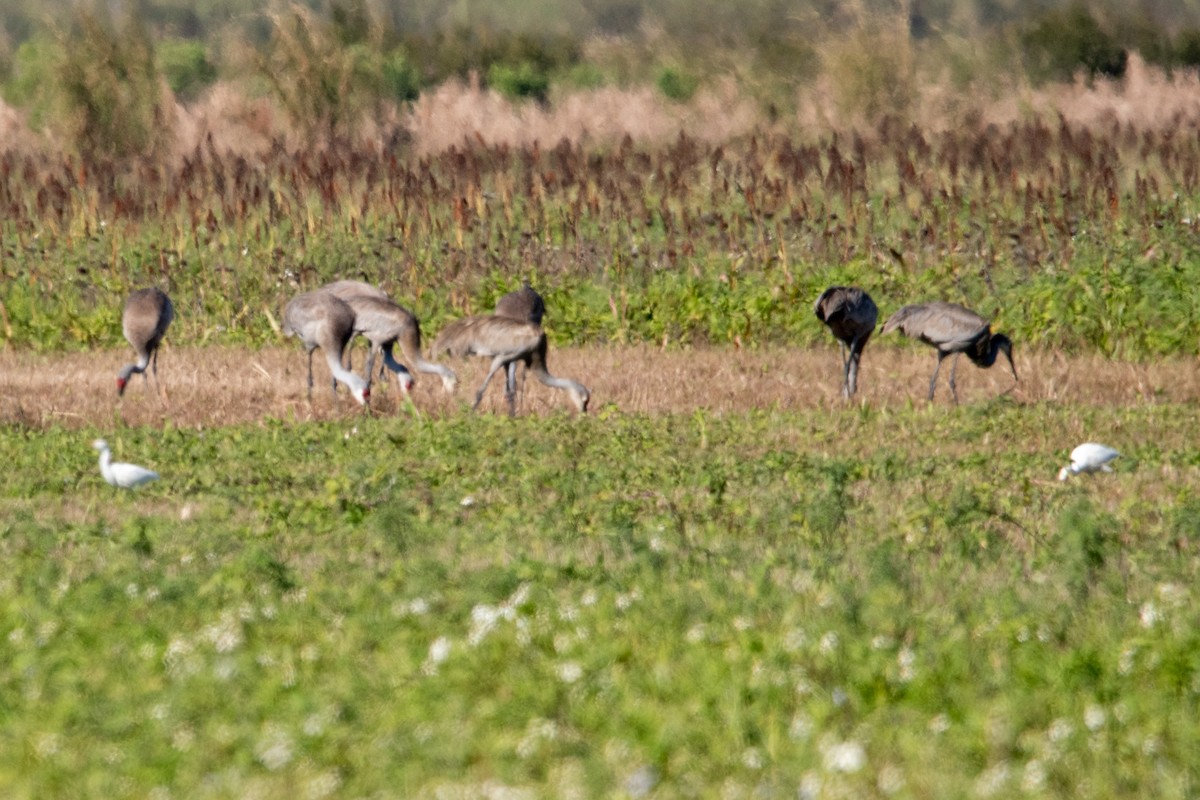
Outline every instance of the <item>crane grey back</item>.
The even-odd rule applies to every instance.
[[[425,360],[421,354],[421,334],[419,320],[410,310],[392,300],[382,290],[361,281],[341,280],[326,285],[320,290],[334,295],[348,304],[355,314],[354,331],[366,337],[372,345],[363,378],[371,382],[375,357],[382,353],[384,367],[398,374],[405,388],[411,385],[411,376],[406,367],[396,361],[393,354],[393,345],[398,343],[404,356],[417,372],[440,375],[446,393],[454,393],[458,379],[453,371],[443,365]]]
[[[995,362],[999,353],[1003,352],[1007,358],[1015,381],[1018,380],[1012,355],[1012,342],[1005,334],[992,332],[989,322],[976,313],[958,304],[946,302],[932,302],[905,306],[892,315],[885,324],[882,333],[886,334],[897,329],[907,337],[915,338],[936,348],[938,356],[938,362],[930,382],[928,398],[932,402],[935,393],[937,376],[943,359],[949,355],[954,355],[949,383],[954,402],[958,402],[955,379],[958,356],[963,353],[980,368],[990,368]]]
[[[826,325],[838,340],[843,362],[843,397],[848,399],[855,394],[857,387],[857,375],[862,352],[876,327],[878,312],[876,304],[864,290],[857,287],[834,286],[825,290],[815,302],[814,311],[817,318]]]
[[[347,385],[357,402],[364,405],[369,401],[370,389],[365,380],[342,367],[343,350],[354,334],[354,312],[348,304],[331,294],[317,290],[296,295],[286,306],[283,315],[283,331],[285,335],[295,335],[302,341],[308,356],[308,372],[307,376],[308,398],[311,403],[313,382],[312,365],[313,353],[318,347],[322,349],[333,378],[333,386],[336,397],[336,382],[340,381]]]
[[[492,315],[465,318],[455,321],[442,330],[435,341],[432,350],[434,357],[444,352],[457,357],[475,355],[492,358],[491,366],[477,393],[473,408],[477,408],[490,381],[496,372],[518,361],[522,362],[538,381],[545,385],[566,391],[579,412],[586,414],[591,393],[579,382],[550,375],[547,366],[548,345],[545,333],[540,326],[530,322]],[[510,379],[505,384],[510,416],[515,416],[515,382]]]
[[[129,379],[133,374],[141,373],[148,387],[148,380],[145,373],[149,365],[153,374],[161,398],[162,390],[157,377],[157,359],[158,349],[175,315],[173,305],[167,294],[155,287],[133,291],[127,299],[122,313],[122,326],[124,335],[136,352],[137,362],[123,366],[117,377],[118,396],[123,395]]]

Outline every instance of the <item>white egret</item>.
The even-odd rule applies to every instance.
[[[1060,470],[1058,477],[1060,481],[1065,481],[1069,475],[1085,472],[1089,473],[1099,471],[1112,472],[1112,468],[1108,463],[1120,455],[1117,451],[1103,444],[1088,442],[1075,447],[1070,454],[1070,464]]]
[[[106,482],[111,485],[123,488],[133,488],[158,479],[159,475],[155,472],[133,464],[118,462],[112,462],[112,456],[107,442],[102,439],[98,439],[93,442],[93,448],[100,451],[99,465],[101,473]]]

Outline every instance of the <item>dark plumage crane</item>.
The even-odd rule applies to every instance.
[[[843,361],[844,377],[842,391],[843,397],[848,399],[856,393],[858,368],[862,353],[876,326],[878,311],[875,303],[865,291],[857,287],[833,286],[824,291],[814,304],[814,312],[818,319],[826,325],[838,340]]]
[[[283,317],[283,334],[300,337],[308,356],[308,398],[311,403],[313,382],[312,365],[313,351],[319,347],[324,351],[327,363],[335,381],[340,381],[347,385],[355,399],[361,404],[367,404],[371,390],[365,380],[342,367],[342,358],[346,345],[354,334],[354,313],[348,304],[329,293],[320,291],[311,291],[296,296],[286,306]]]
[[[917,339],[937,349],[938,363],[930,382],[928,399],[932,401],[935,393],[937,376],[943,359],[949,355],[954,355],[949,384],[955,403],[959,402],[954,381],[958,356],[964,354],[979,367],[990,368],[995,362],[999,353],[1003,352],[1007,358],[1015,381],[1018,380],[1013,361],[1011,340],[1003,333],[993,333],[987,320],[961,305],[945,302],[933,302],[902,307],[887,320],[882,331],[884,335],[897,328],[906,336]]]
[[[540,326],[545,315],[546,307],[542,297],[525,279],[522,288],[508,293],[499,298],[495,306],[494,315],[519,321],[528,322]],[[516,380],[517,360],[509,363],[506,369],[506,394],[513,395],[516,391]],[[524,389],[524,381],[522,381],[522,393]]]
[[[439,334],[432,348],[434,356],[444,352],[457,357],[476,355],[492,358],[491,368],[477,393],[473,408],[477,408],[490,381],[496,372],[517,361],[523,362],[537,380],[545,385],[566,391],[580,413],[586,413],[591,393],[577,381],[555,377],[548,372],[546,361],[548,345],[545,333],[538,324],[491,315],[461,318],[447,326]],[[510,416],[515,415],[515,392],[511,386],[506,388]]]
[[[174,310],[170,299],[162,290],[153,287],[134,291],[128,296],[122,315],[122,324],[124,336],[134,348],[137,356],[136,363],[125,365],[120,371],[117,378],[118,395],[122,395],[132,374],[141,373],[147,385],[146,368],[150,367],[154,375],[156,386],[161,396],[162,392],[157,377],[157,352],[164,336],[174,318]]]

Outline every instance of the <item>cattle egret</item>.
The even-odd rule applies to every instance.
[[[159,475],[155,472],[133,464],[117,462],[112,462],[111,452],[106,441],[102,439],[98,439],[93,442],[92,447],[100,452],[99,465],[101,473],[106,482],[114,486],[130,489],[158,479]]]
[[[1112,472],[1112,468],[1109,463],[1120,455],[1117,451],[1103,444],[1089,442],[1080,445],[1073,449],[1070,455],[1070,464],[1060,470],[1058,477],[1060,481],[1065,481],[1069,475],[1076,474],[1083,472],[1090,473],[1098,471]]]

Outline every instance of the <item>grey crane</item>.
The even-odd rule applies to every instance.
[[[146,368],[150,367],[154,375],[156,385],[161,397],[162,391],[157,376],[157,352],[164,336],[174,318],[174,310],[170,298],[160,289],[152,287],[137,290],[131,293],[126,301],[122,316],[123,333],[136,352],[137,362],[123,366],[117,377],[118,396],[123,395],[130,377],[136,373],[141,373],[147,385]]]
[[[591,396],[586,387],[576,381],[556,377],[548,373],[546,359],[548,347],[545,333],[540,326],[528,321],[521,321],[493,315],[487,315],[460,319],[450,324],[440,332],[432,348],[434,356],[444,352],[457,357],[476,355],[492,358],[490,369],[477,393],[473,408],[477,408],[490,381],[496,372],[517,361],[523,362],[537,380],[545,385],[566,391],[579,412],[586,413]],[[515,387],[505,386],[510,416],[515,415]]]
[[[538,292],[532,288],[527,279],[521,288],[503,295],[496,303],[494,315],[522,321],[532,322],[537,325],[541,325],[546,309],[544,300]]]
[[[342,356],[347,344],[354,334],[355,314],[349,305],[330,293],[319,291],[310,291],[296,296],[286,305],[283,316],[283,331],[285,335],[296,335],[302,342],[308,354],[308,398],[311,403],[313,380],[312,367],[313,351],[319,347],[324,351],[326,360],[335,382],[334,387],[336,395],[336,380],[345,383],[359,404],[367,404],[371,389],[365,380],[342,366]]]
[[[418,372],[440,375],[446,392],[453,393],[457,385],[457,378],[454,372],[443,365],[425,360],[421,355],[421,334],[419,322],[413,313],[390,298],[381,290],[365,282],[340,279],[321,288],[350,305],[355,315],[354,330],[367,338],[371,345],[364,376],[370,383],[375,359],[380,352],[383,356],[383,366],[397,374],[403,390],[407,392],[412,386],[412,377],[407,367],[397,362],[393,355],[393,346],[398,343],[404,356]]]
[[[937,349],[938,363],[930,382],[928,399],[932,401],[935,393],[937,376],[943,359],[949,355],[954,355],[949,384],[955,403],[959,402],[954,381],[958,356],[964,354],[979,367],[990,368],[995,362],[999,353],[1003,352],[1007,358],[1015,381],[1018,380],[1013,361],[1011,340],[1003,333],[993,333],[987,320],[961,305],[946,302],[906,305],[892,315],[881,330],[884,335],[897,328],[906,336],[915,338]]]
[[[826,325],[838,340],[843,362],[844,375],[842,391],[843,397],[848,399],[854,395],[857,387],[857,374],[862,353],[876,326],[878,314],[877,306],[869,295],[859,287],[833,286],[823,292],[814,304],[814,312],[817,318]]]
[[[498,299],[494,311],[496,316],[522,321],[526,321],[540,326],[545,315],[546,307],[542,296],[534,290],[526,278],[521,289],[507,293]],[[506,392],[511,395],[516,392],[516,378],[517,362],[513,361],[506,368]],[[522,393],[524,386],[524,381],[522,381]]]

